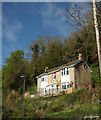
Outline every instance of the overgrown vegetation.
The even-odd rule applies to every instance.
[[[85,91],[87,90],[76,90],[74,93],[70,94],[66,95],[68,94],[58,96],[54,96],[45,98],[38,98],[26,99],[24,105],[24,110],[22,114],[22,108],[23,108],[21,99],[19,103],[17,101],[17,103],[15,102],[12,106],[3,108],[3,117],[8,117],[12,118],[16,116],[18,118],[24,117],[27,118],[82,118],[86,115],[99,115],[99,106],[98,102],[99,98],[98,93],[99,92],[97,88],[91,90]],[[93,99],[93,95],[96,91],[96,95]]]
[[[61,39],[57,36],[58,37],[48,36],[39,36],[37,40],[33,40],[29,46],[30,49],[28,55],[31,59],[29,61],[24,58],[24,54],[23,50],[17,50],[14,52],[12,52],[9,58],[5,59],[5,64],[3,67],[2,71],[3,99],[3,117],[6,118],[23,118],[21,117],[30,118],[82,118],[86,115],[88,115],[93,114],[91,115],[99,114],[99,104],[98,102],[99,98],[98,93],[99,95],[99,84],[100,80],[99,75],[99,67],[98,63],[97,52],[95,36],[94,27],[91,21],[93,21],[93,16],[92,18],[89,10],[85,19],[87,21],[89,21],[83,27],[79,26],[78,29],[77,28],[75,32],[72,32],[69,38]],[[89,65],[92,71],[92,77],[93,89],[91,90],[78,90],[71,94],[59,96],[53,96],[48,98],[28,99],[25,100],[24,107],[23,104],[23,88],[24,82],[23,78],[21,78],[22,75],[26,76],[25,81],[25,89],[26,91],[30,91],[30,95],[36,93],[36,86],[37,82],[36,80],[36,76],[44,72],[44,69],[47,65],[49,69],[77,59],[78,59],[78,55],[79,53],[83,53],[83,58]],[[97,7],[99,27],[100,32],[101,34],[101,8],[100,3]],[[75,6],[74,10],[76,10],[78,6]],[[91,19],[87,19],[89,15]],[[78,10],[80,11],[80,7]],[[81,21],[77,21],[75,22],[79,22]],[[101,39],[101,35],[100,33],[100,37]]]

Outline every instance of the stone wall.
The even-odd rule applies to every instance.
[[[72,87],[68,88],[67,88],[65,92],[67,94],[74,92],[73,91]]]
[[[53,80],[53,74],[52,73],[48,75],[48,84],[49,86],[54,84],[58,84],[59,86],[59,90],[61,87],[60,83],[61,85],[61,71],[59,71],[54,74],[56,74],[56,78],[57,79]]]
[[[91,71],[88,67],[84,62],[80,63],[76,66],[76,72],[75,70],[76,77],[75,75],[76,79],[75,77],[76,81],[76,87],[77,89],[86,88],[89,84],[91,81]]]
[[[69,67],[70,79],[70,85],[71,83],[74,91],[75,89],[75,67],[71,67],[70,69]]]

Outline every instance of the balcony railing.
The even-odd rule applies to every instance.
[[[33,97],[36,98],[42,96],[50,96],[54,95],[52,96],[56,95],[60,95],[64,93],[68,93],[67,94],[72,92],[72,86],[71,88],[63,89],[59,90],[61,89],[55,89],[43,91],[39,92],[36,94],[35,93]]]
[[[62,92],[66,90],[67,89],[61,89],[63,90],[57,89],[53,89],[51,90],[41,91],[40,94],[40,96],[45,96],[54,95],[58,95]]]

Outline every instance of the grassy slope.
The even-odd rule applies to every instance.
[[[89,91],[83,90],[78,90],[71,94],[66,95],[68,94],[66,94],[61,96],[55,96],[57,97],[53,96],[48,98],[43,98],[28,100],[26,100],[26,107],[25,107],[27,111],[26,112],[26,117],[31,116],[32,116],[32,112],[29,116],[28,109],[30,110],[33,109],[35,114],[34,115],[33,117],[38,117],[45,118],[43,117],[60,118],[82,118],[86,115],[99,115],[99,109],[98,98],[99,100],[98,95],[98,91],[99,90],[95,89]],[[94,101],[92,101],[92,96],[95,92],[97,93],[94,99]],[[31,107],[33,106],[34,108]],[[28,105],[30,106],[27,106]]]
[[[85,104],[81,107],[77,108],[73,108],[67,111],[62,111],[54,113],[50,113],[53,117],[54,118],[82,118],[86,115],[99,115],[99,106],[97,105],[93,105]]]
[[[24,113],[26,118],[82,118],[86,115],[98,115],[99,113],[98,96],[98,94],[97,94],[93,103],[92,102],[92,92],[99,92],[96,89],[91,91],[80,90],[76,91],[72,94],[57,96],[55,98],[55,96],[47,98],[31,99],[26,99],[24,107]],[[15,104],[14,104],[5,110],[3,116],[9,118],[7,117],[14,118],[21,118],[22,116],[22,102],[20,101],[19,103]]]

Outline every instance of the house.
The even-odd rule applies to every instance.
[[[45,72],[38,76],[37,77],[37,92],[40,93],[40,96],[56,94],[58,94],[62,91],[66,91],[68,93],[72,92],[73,90],[80,89],[84,87],[88,87],[88,86],[91,81],[91,70],[89,66],[87,64],[82,58],[82,56],[80,53],[79,56],[78,60],[73,61],[62,65],[51,69],[49,71],[47,66],[45,69]]]

